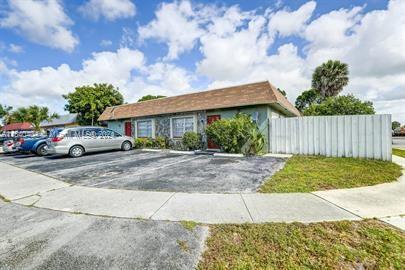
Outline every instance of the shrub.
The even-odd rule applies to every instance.
[[[190,132],[185,132],[182,138],[182,143],[184,147],[188,150],[196,150],[200,147],[201,143],[200,135],[195,132],[194,132],[188,131]]]
[[[146,138],[144,147],[147,148],[153,148],[155,145],[155,141],[151,138]]]
[[[134,147],[137,149],[148,148],[152,148],[154,145],[155,144],[153,139],[149,138],[136,138],[134,142]]]
[[[243,154],[248,156],[250,155],[254,155],[262,152],[263,149],[265,144],[265,139],[262,133],[260,133],[258,129],[256,128],[250,130],[247,142],[245,144],[242,148],[242,152]]]
[[[160,149],[166,149],[168,147],[168,143],[167,138],[162,136],[158,136],[157,138],[156,136],[155,143],[155,147],[159,148]]]
[[[178,150],[182,151],[187,150],[184,146],[182,142],[183,141],[170,139],[168,144],[168,148],[172,149],[173,150]]]
[[[249,155],[253,154],[257,154],[262,151],[264,144],[264,138],[258,129],[256,123],[254,123],[249,115],[239,113],[233,118],[220,120],[216,121],[207,127],[206,132],[207,136],[215,143],[221,147],[223,151],[230,153],[244,153]]]
[[[140,149],[145,147],[146,138],[136,138],[134,141],[134,148],[139,149]]]

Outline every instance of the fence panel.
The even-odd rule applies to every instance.
[[[315,116],[288,118],[282,118],[270,119],[268,140],[270,153],[300,154],[321,155],[339,157],[371,158],[385,160],[391,160],[392,149],[391,148],[392,137],[391,128],[391,115],[387,114],[381,115],[361,115],[339,116]]]

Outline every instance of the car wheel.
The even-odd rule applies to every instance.
[[[79,157],[80,157],[84,154],[84,150],[83,147],[79,146],[74,146],[70,149],[69,154],[70,156],[74,158]]]
[[[128,141],[126,141],[122,143],[121,149],[124,151],[128,151],[132,149],[132,144]]]
[[[41,145],[37,147],[36,152],[36,154],[40,156],[44,156],[48,154],[48,148],[46,144],[41,144]]]

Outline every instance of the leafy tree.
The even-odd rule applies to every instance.
[[[396,130],[395,129],[400,127],[401,126],[400,122],[396,121],[393,121],[392,124],[392,130]]]
[[[305,116],[316,115],[318,116],[323,115],[346,115],[369,114],[375,114],[375,109],[374,111],[373,103],[369,101],[364,102],[350,94],[341,96],[327,98],[326,100],[319,104],[312,104],[303,112]]]
[[[137,101],[139,102],[151,100],[155,99],[164,98],[167,96],[159,95],[146,95],[142,97]]]
[[[10,121],[13,122],[30,122],[34,126],[35,130],[39,131],[40,129],[40,123],[43,121],[50,121],[55,118],[59,118],[59,115],[55,113],[50,114],[48,108],[46,107],[42,107],[35,105],[31,105],[33,106],[25,107],[21,107],[14,111],[10,114]]]
[[[310,90],[303,91],[300,96],[298,96],[295,102],[295,107],[301,112],[308,108],[309,106],[313,104],[317,104],[321,103],[323,99],[318,92],[314,89],[308,89]]]
[[[1,105],[0,103],[0,118],[3,122],[4,124],[8,124],[10,120],[10,114],[13,108],[13,107],[5,105]]]
[[[92,86],[84,86],[76,87],[74,92],[62,96],[67,100],[68,104],[65,105],[65,109],[71,113],[78,113],[78,120],[80,124],[87,125],[94,125],[98,118],[105,109],[110,106],[114,106],[123,104],[123,97],[121,93],[113,85],[104,83],[102,84],[95,84]]]
[[[316,68],[312,76],[312,88],[318,91],[321,96],[325,98],[335,96],[339,94],[342,91],[343,87],[347,85],[349,80],[348,76],[349,74],[348,65],[337,60],[329,60]]]

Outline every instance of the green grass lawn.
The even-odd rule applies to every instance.
[[[210,230],[210,236],[207,241],[207,248],[203,255],[198,267],[200,269],[340,269],[404,269],[405,261],[405,233],[401,232],[375,220],[367,220],[352,222],[347,221],[316,223],[307,225],[300,223],[285,224],[281,223],[231,225],[211,225]]]
[[[323,190],[343,188],[349,188],[373,185],[381,183],[395,181],[401,174],[401,167],[395,163],[384,161],[349,158],[337,158],[317,156],[294,156],[286,162],[285,167],[270,178],[261,186],[259,191],[264,193],[279,192],[310,192],[319,190]]]
[[[398,156],[405,158],[405,150],[393,148],[392,150],[392,154]]]

